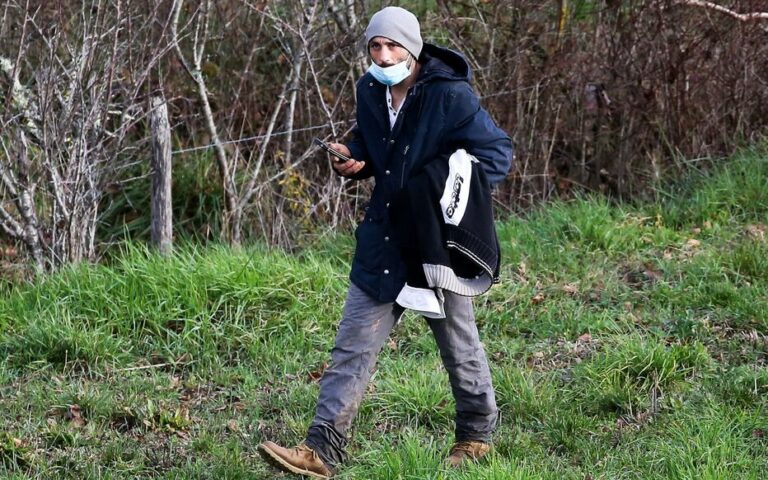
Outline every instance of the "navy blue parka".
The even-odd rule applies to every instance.
[[[419,58],[421,68],[417,80],[410,88],[402,104],[394,127],[390,128],[385,86],[366,73],[357,83],[357,124],[351,141],[346,144],[355,159],[366,161],[365,167],[351,178],[360,179],[375,177],[375,186],[363,220],[358,226],[355,233],[357,244],[349,280],[378,301],[392,302],[405,284],[406,270],[400,248],[393,235],[388,210],[395,195],[410,177],[416,174],[430,161],[442,157],[446,159],[457,149],[462,148],[479,160],[489,181],[493,185],[502,180],[510,169],[513,156],[512,140],[495,123],[483,108],[470,84],[471,70],[465,59],[457,52],[425,43]]]

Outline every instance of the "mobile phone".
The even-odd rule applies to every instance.
[[[351,158],[343,154],[330,147],[327,143],[323,141],[318,138],[314,138],[313,143],[317,145],[324,150],[330,154],[334,157],[334,161],[338,163],[346,163]]]

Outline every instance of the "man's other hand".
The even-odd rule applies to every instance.
[[[331,156],[332,164],[333,168],[340,174],[344,176],[351,176],[359,172],[365,165],[365,161],[358,161],[352,158],[345,162],[338,162],[336,157]],[[329,146],[333,149],[343,154],[348,157],[351,157],[351,152],[345,145],[337,143],[329,143]]]

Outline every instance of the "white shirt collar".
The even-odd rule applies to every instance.
[[[386,94],[387,108],[389,116],[390,128],[394,128],[399,112],[399,110],[395,110],[393,106],[391,91],[391,87],[388,86],[386,89]]]

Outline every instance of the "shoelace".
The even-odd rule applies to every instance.
[[[305,444],[301,444],[296,447],[296,450],[301,451],[306,451],[311,453],[312,457],[313,460],[317,460],[322,462],[322,459],[321,459],[316,451],[309,447]]]
[[[317,453],[312,449],[306,445],[305,444],[301,444],[296,447],[296,450],[309,452],[312,454],[313,458],[317,457]]]

